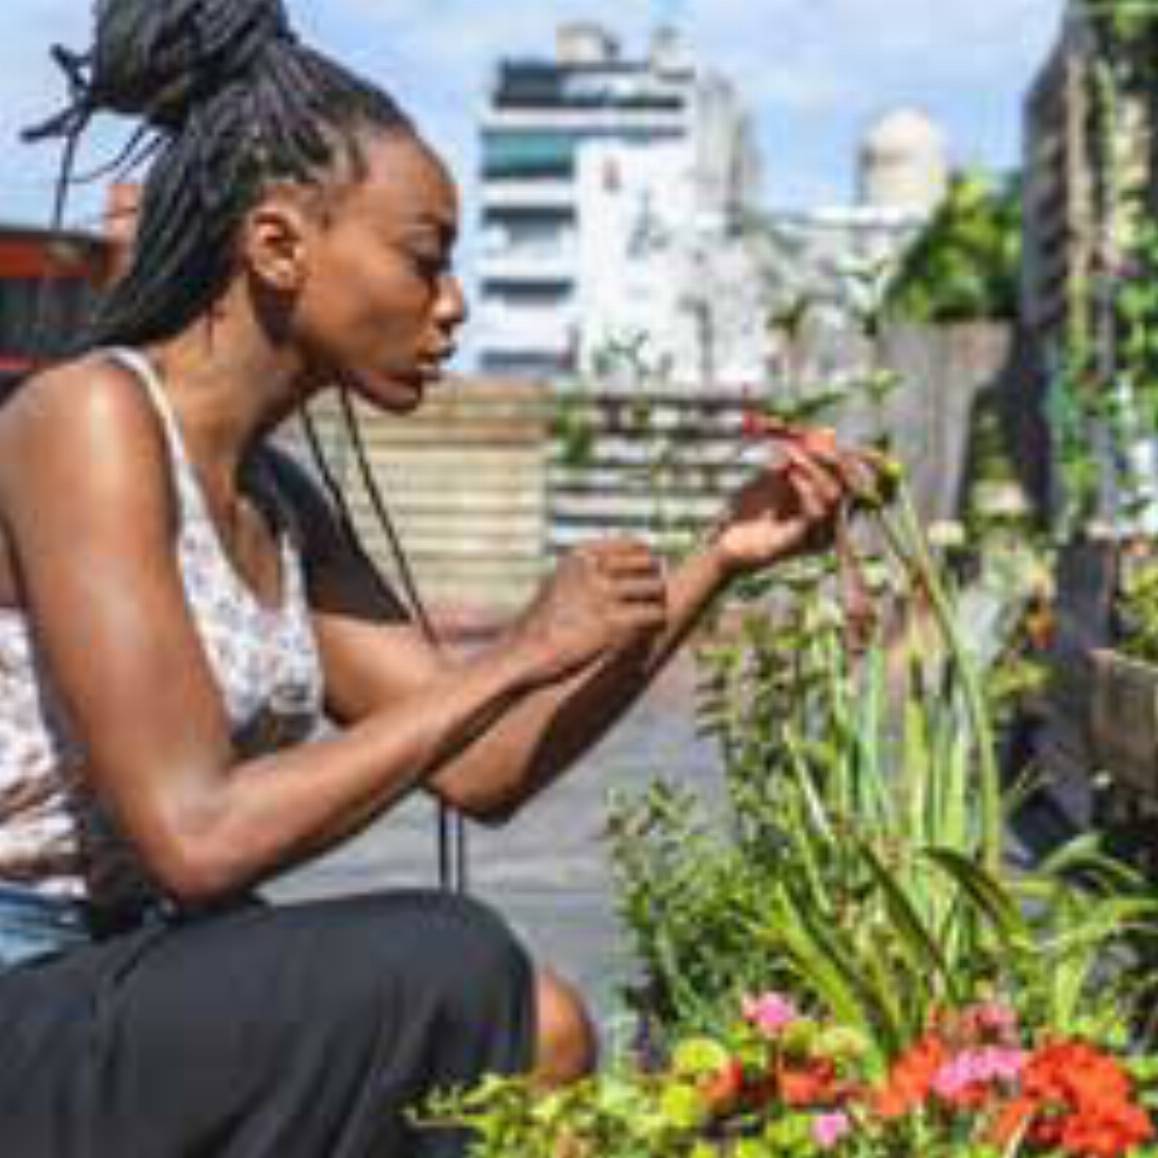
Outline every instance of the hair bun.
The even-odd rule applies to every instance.
[[[173,132],[183,125],[193,107],[249,73],[272,42],[292,42],[294,38],[283,0],[98,0],[89,99],[91,107],[143,118],[158,128]]]

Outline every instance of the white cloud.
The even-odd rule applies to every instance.
[[[628,53],[641,51],[652,22],[666,14],[677,18],[697,56],[730,76],[756,112],[773,200],[799,203],[821,189],[848,190],[856,141],[875,115],[898,102],[921,105],[943,122],[958,158],[999,166],[1016,162],[1021,97],[1056,33],[1063,0],[972,0],[964,4],[926,0],[310,0],[287,0],[304,34],[393,90],[448,157],[469,191],[475,159],[474,121],[496,61],[500,56],[550,56],[557,24],[576,18],[600,20],[620,36]],[[0,137],[11,143],[19,126],[57,108],[64,88],[46,53],[52,38],[83,47],[89,37],[90,5],[79,0],[5,0],[4,35],[0,42]],[[0,176],[0,217],[43,213],[52,170],[51,151],[12,153]]]
[[[974,0],[966,5],[915,0],[685,0],[681,3],[637,0],[554,0],[333,0],[329,10],[379,33],[383,52],[397,67],[398,79],[421,118],[457,150],[451,158],[460,174],[474,157],[466,141],[490,67],[499,56],[551,55],[556,24],[572,18],[598,19],[623,37],[627,51],[640,51],[654,15],[675,12],[696,55],[729,75],[756,111],[774,199],[799,201],[809,189],[848,187],[856,141],[874,117],[897,103],[922,106],[944,123],[957,158],[998,167],[1016,163],[1021,98],[1055,35],[1063,0]]]

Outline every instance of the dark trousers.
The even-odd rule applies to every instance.
[[[247,904],[195,919],[155,921],[127,934],[69,945],[0,970],[0,1154],[25,1158],[448,1158],[465,1150],[459,1133],[413,1126],[409,1114],[432,1090],[475,1083],[484,1073],[512,1073],[530,1068],[534,1037],[533,974],[529,959],[501,920],[478,902],[434,891],[401,891],[293,905]],[[14,927],[0,895],[0,931]]]

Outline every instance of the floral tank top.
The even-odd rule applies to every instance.
[[[174,414],[154,369],[138,351],[116,348],[106,352],[138,378],[156,410],[164,430],[179,511],[175,549],[188,603],[231,723],[237,756],[242,759],[311,737],[321,724],[322,680],[292,513],[279,495],[270,470],[254,465],[248,483],[277,525],[281,559],[281,604],[273,609],[259,601],[224,552]],[[0,883],[29,887],[48,894],[89,901],[103,908],[135,907],[163,900],[133,851],[84,780],[85,753],[72,730],[39,655],[29,620],[22,609],[0,608]]]

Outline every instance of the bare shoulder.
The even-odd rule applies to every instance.
[[[0,503],[20,477],[26,476],[29,465],[52,466],[58,454],[87,449],[100,450],[102,459],[129,453],[144,457],[155,456],[163,446],[159,425],[143,388],[130,371],[107,357],[95,352],[46,370],[26,381],[0,410]],[[77,471],[88,465],[87,460],[54,463],[62,468]]]
[[[164,436],[154,410],[134,374],[96,352],[55,367],[26,381],[0,409],[0,531],[3,537],[0,573],[0,603],[14,599],[13,561],[30,540],[42,545],[53,527],[61,534],[99,511],[102,524],[115,518],[130,526],[139,518],[171,527],[174,509],[165,458]]]

